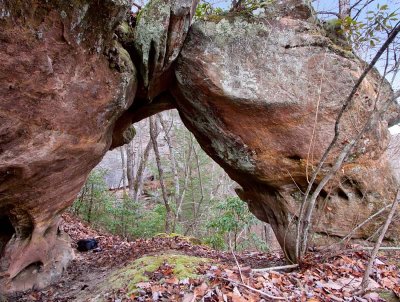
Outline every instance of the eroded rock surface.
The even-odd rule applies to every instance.
[[[135,39],[134,43],[140,57],[140,63],[141,73],[144,84],[148,89],[148,96],[151,100],[161,92],[167,89],[170,77],[167,72],[177,57],[182,47],[191,23],[198,0],[153,0],[139,13],[135,33]]]
[[[58,277],[73,255],[69,242],[58,227],[60,213],[71,204],[85,181],[87,175],[109,148],[114,124],[119,115],[127,109],[132,102],[136,87],[136,73],[128,55],[122,56],[117,44],[112,40],[113,30],[129,9],[128,1],[117,0],[87,1],[0,1],[0,206],[0,292],[6,292],[44,286]],[[117,66],[113,69],[109,67],[110,61]]]
[[[195,0],[152,1],[138,16],[137,27],[133,30],[125,20],[129,7],[127,0],[25,1],[2,0],[0,7],[0,292],[8,292],[34,287],[43,287],[59,275],[72,256],[68,241],[58,228],[60,213],[72,203],[90,171],[100,160],[106,151],[127,142],[132,137],[131,124],[152,114],[177,106],[186,125],[195,135],[204,149],[243,187],[237,192],[258,218],[271,224],[289,258],[294,259],[295,225],[302,195],[314,167],[332,138],[335,120],[341,106],[364,67],[363,62],[331,42],[313,20],[312,13],[305,0],[278,1],[266,11],[266,18],[218,17],[208,22],[198,21],[189,29],[190,21],[196,4]],[[387,122],[398,121],[398,108],[392,104],[389,115],[375,121],[360,141],[337,176],[328,185],[319,197],[313,232],[336,237],[343,237],[356,225],[391,201],[396,185],[384,154],[388,141]],[[372,72],[363,83],[353,102],[344,115],[339,139],[323,170],[323,175],[341,149],[361,128],[373,109],[381,80],[377,72]],[[376,226],[367,223],[353,235],[357,238],[366,238],[376,231]],[[378,108],[392,95],[390,89],[385,82],[379,94]],[[388,234],[388,238],[399,239],[398,225],[394,223]]]
[[[302,197],[313,170],[333,137],[335,120],[341,107],[364,68],[364,64],[352,54],[334,45],[318,26],[301,18],[296,19],[285,10],[281,18],[254,18],[250,20],[238,17],[210,22],[201,21],[194,23],[177,62],[176,73],[177,83],[174,92],[179,111],[186,125],[194,134],[206,152],[217,161],[242,188],[237,194],[249,204],[250,210],[260,219],[271,224],[281,245],[291,259],[295,259],[294,249],[297,217]],[[388,141],[387,121],[382,118],[374,123],[362,138],[337,175],[322,192],[317,204],[317,212],[314,216],[314,232],[335,237],[342,237],[349,233],[356,225],[392,201],[396,185],[384,154]],[[375,70],[366,78],[341,122],[339,139],[325,165],[321,176],[325,173],[341,150],[362,128],[373,109],[378,90],[380,94],[378,109],[391,95],[391,89],[386,83],[379,89],[380,78]],[[355,232],[354,238],[368,238],[376,229],[375,225],[367,224]],[[399,238],[398,225],[393,225],[388,234],[389,238]],[[390,112],[396,112],[398,117],[398,108],[392,103]]]

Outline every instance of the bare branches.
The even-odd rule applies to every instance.
[[[352,140],[345,147],[340,154],[330,171],[321,181],[310,197],[310,194],[318,174],[319,174],[329,154],[330,154],[338,139],[340,131],[339,127],[343,115],[351,103],[362,82],[389,46],[394,40],[400,31],[400,25],[397,24],[372,60],[365,69],[353,87],[352,91],[346,99],[336,119],[333,139],[325,151],[316,168],[312,176],[303,199],[303,203],[299,214],[299,218],[297,230],[296,249],[296,254],[299,259],[306,251],[308,231],[309,231],[311,219],[317,197],[325,185],[333,176],[340,167],[347,155],[360,137],[360,133],[362,133],[369,127],[369,122],[364,126],[362,131]]]
[[[363,279],[361,283],[361,287],[360,292],[363,293],[365,292],[368,286],[369,282],[369,277],[371,273],[374,262],[379,250],[381,244],[391,222],[394,214],[396,210],[398,204],[400,200],[400,189],[398,189],[397,192],[396,196],[392,204],[392,207],[387,218],[380,235],[377,241],[371,254],[371,256],[368,265],[364,274]]]
[[[284,270],[293,269],[298,267],[300,265],[296,264],[290,264],[292,265],[287,265],[281,266],[271,267],[259,269],[252,269],[252,272],[258,272],[256,273],[263,272],[273,271]]]
[[[338,19],[340,15],[339,14],[335,12],[323,11],[318,11],[317,14],[324,15],[332,15],[337,17]]]
[[[369,222],[376,217],[382,213],[388,208],[390,207],[390,205],[386,205],[378,211],[372,215],[370,216],[365,220],[361,223],[356,226],[350,233],[343,238],[340,242],[341,243],[348,239],[350,239],[353,234],[360,228],[364,225]]]
[[[244,287],[247,289],[259,294],[264,297],[275,300],[287,300],[288,298],[274,296],[266,293],[260,290],[258,290],[245,284],[241,283],[237,281],[226,278],[221,278],[220,276],[220,279],[224,280],[236,285]]]

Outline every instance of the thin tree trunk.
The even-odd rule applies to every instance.
[[[199,219],[201,216],[200,209],[201,211],[201,206],[204,200],[204,190],[201,172],[199,158],[195,148],[193,148],[193,152],[195,156],[196,160],[197,178],[198,176],[200,191],[200,199],[195,203],[194,201],[193,205],[194,209],[193,220],[191,224],[185,233],[185,236],[189,231],[191,229],[193,229],[193,234],[196,229],[197,224]]]
[[[371,256],[368,265],[364,274],[363,279],[361,283],[361,290],[360,290],[362,294],[365,293],[368,287],[369,283],[369,277],[371,273],[374,262],[385,235],[391,222],[395,212],[400,199],[400,189],[398,189],[391,208],[380,235],[377,241],[371,254]]]
[[[157,116],[161,124],[165,134],[165,138],[169,149],[169,157],[171,165],[171,169],[173,174],[174,185],[175,189],[174,196],[176,207],[178,207],[179,195],[180,191],[180,187],[176,161],[174,148],[173,145],[170,134],[170,128],[173,126],[169,127],[168,127],[167,123],[163,119],[161,114],[157,114]]]
[[[81,208],[84,201],[85,196],[87,191],[87,185],[86,183],[82,189],[79,199],[79,201],[77,207],[75,207],[75,215],[79,215],[80,211],[80,207]]]
[[[121,160],[122,171],[122,175],[123,191],[125,197],[126,191],[126,178],[125,178],[127,174],[126,171],[126,165],[124,151],[123,147],[122,146],[119,148],[120,152]]]
[[[140,196],[142,190],[144,175],[144,173],[149,156],[151,148],[152,148],[152,143],[151,138],[146,146],[146,147],[140,160],[139,166],[136,175],[134,183],[134,189],[132,199],[133,201],[137,201],[139,196]]]
[[[94,185],[92,182],[91,189],[91,195],[89,204],[88,215],[87,217],[88,223],[91,223],[92,210],[93,206],[93,201],[94,189]]]
[[[350,0],[339,0],[339,18],[343,20],[347,17],[350,17]]]
[[[127,157],[126,164],[126,168],[127,174],[126,172],[128,183],[128,188],[129,196],[132,198],[134,190],[134,173],[133,169],[134,163],[134,154],[133,145],[130,143],[125,146]]]
[[[164,181],[164,175],[162,166],[161,162],[161,158],[158,146],[157,137],[158,130],[157,123],[152,116],[149,118],[150,128],[150,135],[153,146],[153,148],[155,155],[160,180],[160,184],[162,192],[162,196],[166,211],[165,226],[165,232],[168,233],[175,230],[171,230],[172,215],[173,215],[171,206],[169,204],[167,192]]]
[[[378,60],[393,41],[400,31],[400,25],[397,25],[392,31],[375,56],[365,69],[357,81],[348,97],[346,99],[336,119],[334,132],[334,136],[319,162],[316,169],[313,174],[303,198],[303,202],[301,206],[298,220],[296,246],[295,251],[297,260],[304,255],[306,249],[308,232],[310,225],[311,217],[316,199],[323,187],[321,183],[327,184],[325,183],[334,175],[330,172],[319,185],[312,195],[313,196],[309,197],[311,191],[317,177],[320,172],[322,167],[331,151],[337,142],[339,135],[339,124],[344,113],[352,102],[353,98],[364,79],[374,66]],[[335,167],[331,170],[334,170],[339,162],[344,160],[344,158],[336,160]],[[366,124],[361,132],[364,132],[367,126]],[[344,155],[343,151],[340,155]],[[365,123],[369,125],[369,122]],[[348,144],[345,148],[349,146]]]

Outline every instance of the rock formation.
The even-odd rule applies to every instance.
[[[186,125],[195,135],[206,152],[220,164],[242,187],[238,192],[258,218],[271,224],[288,257],[293,259],[294,231],[301,195],[314,168],[333,135],[334,122],[341,106],[365,64],[350,53],[332,43],[312,18],[312,12],[303,0],[278,1],[267,9],[264,17],[233,16],[212,18],[212,21],[198,21],[189,28],[196,0],[154,0],[137,17],[135,30],[126,21],[129,8],[127,0],[39,1],[22,1],[2,0],[0,7],[0,292],[8,292],[36,286],[41,287],[56,279],[72,256],[68,241],[58,228],[59,214],[71,205],[91,169],[99,162],[106,151],[127,142],[133,133],[128,129],[132,123],[162,110],[177,107]],[[346,235],[353,227],[392,199],[396,184],[388,167],[384,153],[388,140],[387,121],[398,120],[398,108],[392,104],[390,116],[376,120],[360,141],[340,172],[323,191],[318,202],[313,232],[338,237]],[[380,94],[379,109],[392,93],[386,82],[381,88],[378,72],[372,72],[363,83],[340,126],[341,133],[337,145],[323,168],[328,168],[342,147],[359,130],[373,109],[378,90]],[[366,238],[375,231],[374,225],[365,225],[355,233],[355,238]],[[398,238],[395,225],[388,234],[388,238]]]
[[[0,292],[5,292],[43,286],[56,279],[73,256],[69,241],[58,227],[60,213],[71,205],[89,173],[110,147],[114,122],[132,103],[136,87],[135,69],[127,53],[113,38],[113,31],[129,9],[128,1],[112,0],[94,1],[15,1],[0,1],[0,202]]]
[[[215,159],[242,188],[238,190],[239,196],[248,203],[250,210],[260,219],[271,224],[280,243],[290,259],[294,260],[296,225],[301,199],[313,171],[333,137],[335,121],[341,107],[365,67],[364,63],[352,54],[334,45],[317,25],[300,18],[295,19],[283,9],[284,17],[253,18],[250,22],[241,17],[225,18],[212,22],[196,22],[192,27],[176,66],[176,85],[173,90],[179,111],[185,123],[208,154]],[[389,168],[384,153],[388,143],[387,119],[392,119],[394,115],[389,115],[375,121],[348,158],[335,179],[328,183],[318,200],[313,232],[335,237],[344,237],[358,224],[393,200],[396,185]],[[375,70],[365,80],[341,122],[339,139],[324,166],[324,170],[317,179],[316,186],[342,149],[361,129],[373,110],[378,91],[380,95],[377,107],[381,108],[386,101],[391,98],[391,89],[386,82],[381,88],[379,75]],[[354,238],[368,238],[376,228],[367,224],[355,232]],[[397,226],[393,226],[387,237],[398,239]],[[389,112],[398,112],[397,105],[391,104]]]

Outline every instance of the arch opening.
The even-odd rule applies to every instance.
[[[8,215],[4,214],[0,214],[0,257],[2,256],[5,248],[7,244],[16,233],[16,231],[12,224],[10,219]]]
[[[92,172],[70,211],[91,223],[98,223],[130,240],[143,236],[147,237],[166,232],[165,228],[165,205],[167,201],[171,208],[171,232],[199,239],[218,249],[225,249],[229,244],[227,234],[220,234],[218,226],[228,213],[229,209],[239,207],[238,212],[242,216],[235,222],[242,226],[242,219],[251,221],[249,229],[244,230],[237,240],[237,246],[241,248],[247,247],[262,251],[267,249],[281,250],[275,236],[271,235],[271,227],[262,221],[250,219],[251,214],[246,203],[240,200],[235,191],[238,186],[216,161],[209,156],[181,119],[178,111],[166,109],[150,115],[133,124],[136,133],[131,142],[110,150]],[[111,210],[125,213],[125,217],[111,223],[105,218],[100,222],[98,218],[107,216],[103,209],[101,200],[106,200]],[[150,122],[156,133],[158,149],[163,176],[163,185],[156,163],[156,157],[151,136]],[[152,225],[147,230],[145,225]]]

